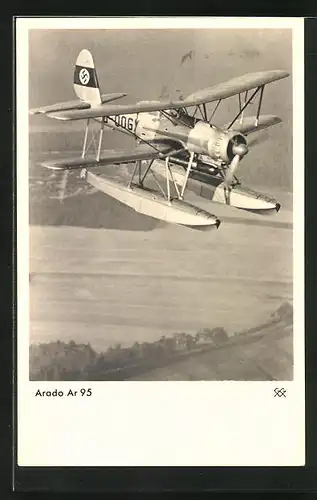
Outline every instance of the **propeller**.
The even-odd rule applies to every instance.
[[[236,171],[242,158],[249,152],[249,148],[257,145],[262,143],[268,139],[269,135],[267,131],[258,136],[254,138],[247,144],[241,141],[238,136],[232,138],[230,142],[231,147],[231,151],[233,158],[231,162],[226,169],[225,174],[224,183],[229,187],[232,185]]]
[[[244,143],[233,141],[232,148],[232,154],[234,155],[232,160],[225,172],[225,175],[224,182],[228,187],[232,185],[235,173],[239,165],[240,161],[248,152],[248,145]]]
[[[262,134],[259,135],[255,137],[248,142],[249,147],[251,147],[255,146],[264,142],[269,139],[269,134],[267,130],[265,131],[263,131]]]
[[[282,120],[276,116],[266,115],[259,118],[258,124],[255,128],[254,121],[255,117],[247,117],[244,121],[243,125],[236,129],[230,131],[236,134],[231,139],[229,142],[229,158],[232,158],[231,163],[226,166],[224,177],[224,182],[229,188],[232,184],[235,176],[235,172],[239,165],[240,160],[247,154],[250,148],[264,142],[269,138],[268,127],[280,122]],[[252,138],[247,143],[245,137],[252,133],[256,133],[256,137]],[[258,135],[261,130],[262,134]]]
[[[240,156],[236,154],[228,167],[225,172],[225,175],[224,182],[228,187],[231,186],[233,181],[235,172],[238,167],[240,160]]]

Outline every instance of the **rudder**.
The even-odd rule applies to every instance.
[[[92,105],[96,105],[101,104],[102,101],[99,86],[96,70],[94,64],[93,58],[91,54],[87,49],[83,49],[79,54],[77,58],[75,67],[74,76],[74,90],[76,94],[81,100],[89,103]]]

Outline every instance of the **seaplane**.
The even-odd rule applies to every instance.
[[[235,175],[242,159],[248,154],[252,141],[248,141],[250,135],[280,123],[281,119],[276,115],[260,115],[265,85],[290,76],[285,70],[270,70],[247,74],[195,92],[187,97],[173,100],[143,101],[132,104],[118,104],[113,102],[126,97],[126,93],[101,93],[94,61],[91,53],[84,48],[78,55],[75,65],[73,81],[74,90],[78,99],[29,110],[32,115],[45,115],[50,118],[63,121],[85,120],[86,124],[81,155],[71,158],[48,160],[41,163],[44,168],[68,172],[80,168],[80,176],[91,185],[140,213],[166,222],[202,230],[218,228],[221,222],[218,217],[192,204],[185,201],[185,191],[189,190],[208,200],[261,214],[275,212],[280,209],[280,204],[274,199],[243,186]],[[124,133],[135,139],[134,147],[127,151],[102,150],[104,134],[106,128]],[[217,127],[213,122],[214,116],[222,101],[234,96],[238,97],[238,112],[227,124]],[[128,179],[112,179],[97,173],[95,167],[114,165],[133,165]],[[254,116],[246,116],[245,110],[256,103],[256,112]],[[207,103],[214,105],[211,113],[207,109]],[[151,188],[147,180],[150,176],[151,182]]]

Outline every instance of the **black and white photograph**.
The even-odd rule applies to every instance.
[[[29,130],[30,278],[30,380],[292,380],[293,374],[292,169],[292,30],[213,29],[209,30],[56,30],[31,30],[29,36],[29,86],[30,122]]]
[[[174,382],[268,382],[277,399],[286,399],[286,385],[296,379],[296,368],[303,380],[304,327],[303,296],[303,254],[300,246],[303,238],[303,157],[300,142],[303,98],[296,83],[301,70],[292,24],[256,21],[216,22],[199,26],[199,21],[177,25],[177,18],[156,25],[156,20],[124,19],[124,27],[114,28],[115,20],[105,18],[103,22],[60,20],[29,23],[23,76],[18,77],[20,91],[25,93],[22,114],[24,149],[28,156],[18,168],[27,170],[19,185],[27,200],[20,212],[24,222],[24,241],[28,242],[28,262],[22,270],[28,281],[24,315],[28,324],[27,334],[20,341],[28,352],[23,371],[38,397],[51,396],[65,382],[91,389],[93,383],[114,382],[169,382],[171,389]]]

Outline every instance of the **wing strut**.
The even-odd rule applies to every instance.
[[[89,117],[86,124],[84,140],[82,152],[81,158],[85,158],[86,151],[87,147],[87,142],[88,138],[89,126],[90,120]]]
[[[264,90],[264,84],[260,89],[260,94],[258,106],[256,117],[255,124],[255,126],[258,126],[258,122],[261,108],[263,96]]]
[[[137,170],[138,168],[139,172],[139,176],[140,178],[141,165],[141,161],[137,160],[135,163],[134,169],[130,180],[128,184],[128,187],[131,188],[132,183]]]
[[[243,113],[246,108],[252,100],[258,93],[261,88],[262,87],[257,87],[257,88],[252,94],[250,98],[248,99],[247,100],[239,111],[238,113],[231,122],[227,128],[227,130],[231,128],[237,120]]]
[[[149,172],[154,161],[155,160],[150,160],[146,169],[142,177],[141,172],[140,173],[140,184],[142,188],[143,184],[143,183],[148,173]]]
[[[190,172],[194,158],[195,153],[193,152],[191,152],[187,167],[184,182],[181,191],[180,195],[180,199],[183,199],[185,190],[186,188]]]
[[[167,185],[167,200],[169,201],[171,200],[170,187],[170,179],[169,162],[169,157],[166,157],[165,162],[166,173]]]
[[[102,143],[104,130],[105,119],[103,116],[102,119],[99,136],[99,141],[98,146],[97,156],[96,158],[98,162],[100,160],[100,156]]]
[[[96,143],[95,141],[98,134],[98,131],[91,131],[91,138],[89,143],[87,146],[89,134],[90,121],[89,117],[86,124],[86,125],[83,145],[81,157],[83,159],[85,158],[92,144],[94,144],[96,157],[96,160],[99,161],[100,157],[103,138],[104,128],[105,123],[105,119],[104,116],[101,120],[98,143],[96,148]]]
[[[246,104],[248,96],[248,90],[245,91],[244,101],[244,105]],[[240,120],[240,124],[244,123],[243,122],[244,112],[244,109],[241,113]],[[241,95],[239,92],[239,107],[241,111],[242,108],[241,99]]]
[[[203,116],[203,119],[206,121],[208,121],[207,111],[206,107],[206,103],[203,103],[203,114],[202,112]]]
[[[144,173],[142,175],[142,160],[136,160],[134,168],[132,175],[128,184],[128,188],[132,190],[135,185],[141,188],[144,188],[143,184],[150,171],[159,189],[163,196],[168,202],[172,201],[171,185],[169,184],[172,182],[174,186],[178,201],[184,199],[184,194],[187,184],[195,153],[192,152],[189,158],[185,178],[183,183],[181,193],[173,174],[173,172],[170,163],[170,157],[168,156],[165,157],[165,170],[166,188],[166,192],[164,190],[151,167],[155,159],[149,161]],[[138,184],[133,183],[134,178],[135,178],[137,171],[139,180]]]
[[[259,98],[256,115],[254,123],[254,126],[257,127],[258,125],[259,118],[262,104],[264,89],[265,85],[262,85],[257,87],[257,88],[252,94],[250,98],[248,98],[248,91],[245,92],[244,103],[242,106],[241,100],[241,96],[240,92],[238,95],[239,103],[239,111],[238,113],[231,122],[227,128],[228,130],[232,127],[239,117],[240,117],[240,124],[244,123],[243,122],[243,119],[244,111],[249,104],[251,103],[253,98],[259,93]]]
[[[181,199],[181,196],[179,191],[178,186],[175,180],[173,175],[172,170],[169,163],[170,158],[168,156],[168,168],[170,176],[170,179],[171,177],[175,189],[177,194],[178,199]]]
[[[217,102],[216,106],[215,106],[214,110],[213,110],[209,120],[209,124],[211,124],[211,121],[215,114],[222,100],[223,99],[219,99]],[[240,97],[240,94],[239,95]]]

